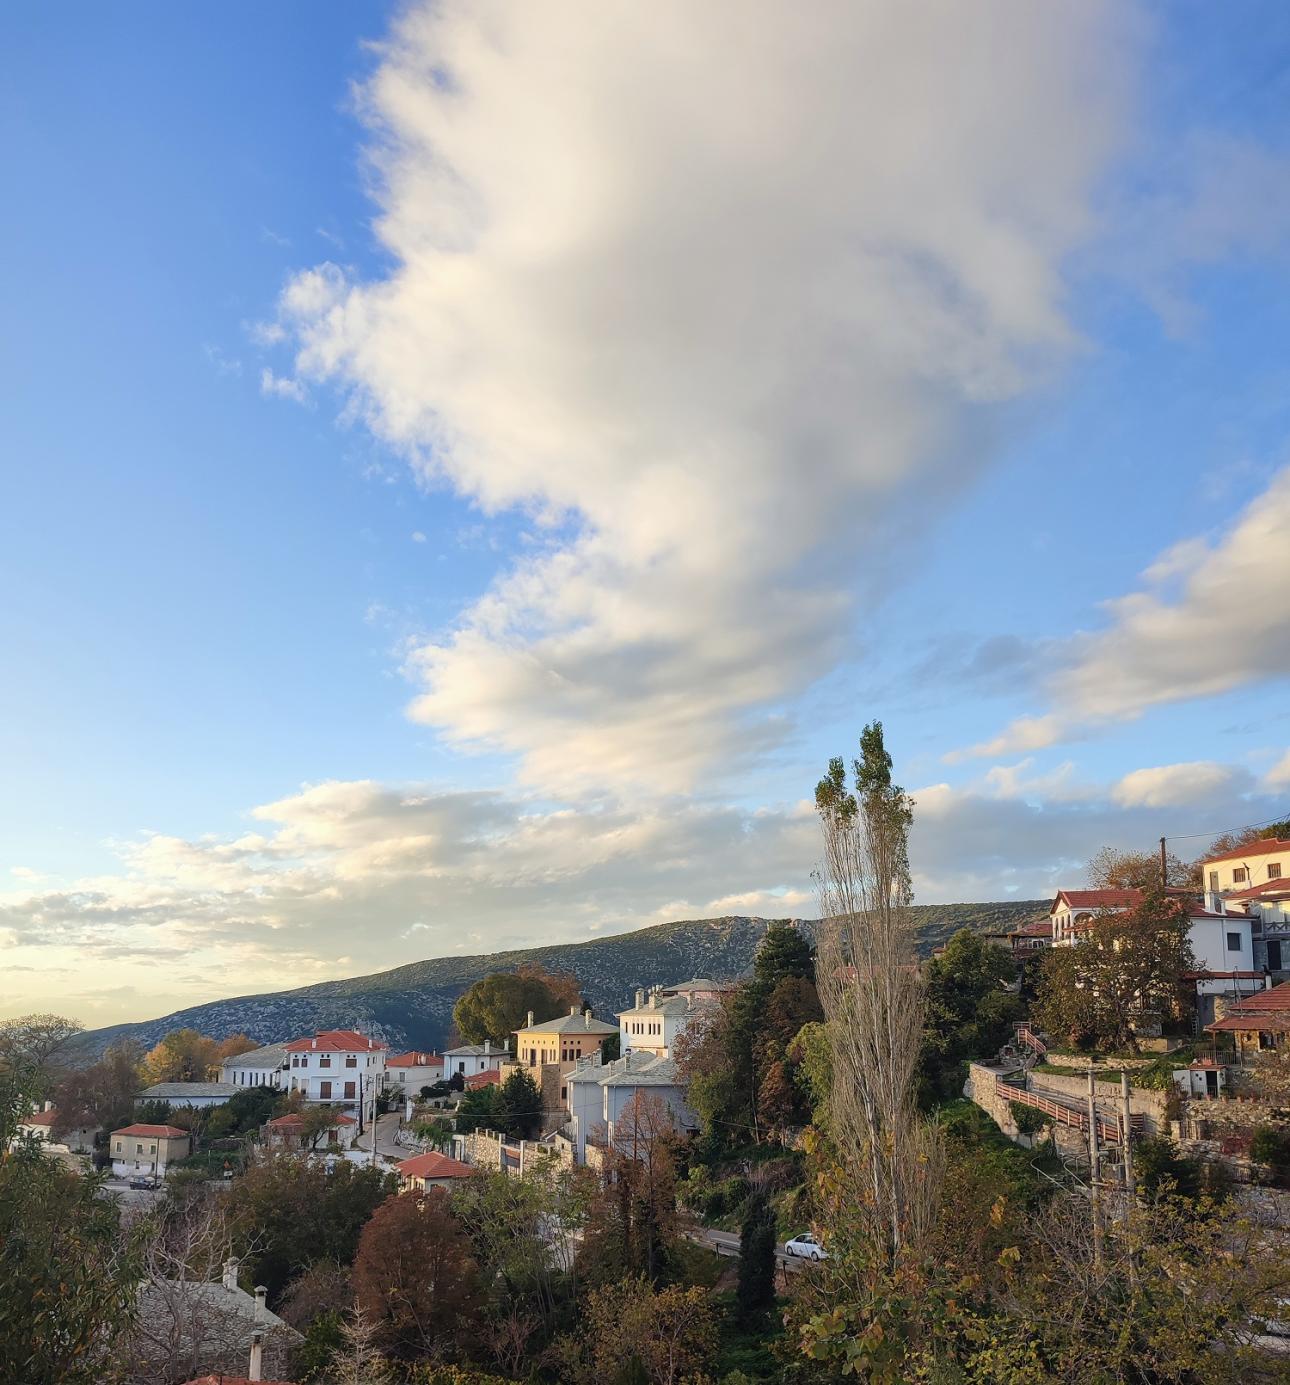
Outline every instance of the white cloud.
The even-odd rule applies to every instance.
[[[1137,769],[1123,776],[1111,791],[1114,801],[1122,806],[1164,807],[1178,805],[1207,803],[1224,794],[1229,794],[1236,784],[1249,781],[1249,776],[1233,768],[1210,761],[1197,761]]]
[[[268,366],[261,369],[260,383],[261,393],[267,397],[275,397],[288,399],[298,403],[305,403],[308,397],[305,385],[298,379],[279,376]]]
[[[1105,603],[1112,622],[1101,632],[1077,636],[1050,648],[1048,658],[1053,667],[1047,691],[1057,710],[1016,720],[997,737],[944,757],[952,763],[968,756],[991,756],[1051,746],[1103,723],[1133,719],[1154,706],[1212,696],[1290,675],[1290,544],[1290,468],[1283,468],[1216,542],[1193,537],[1171,546],[1145,571],[1143,589]]]
[[[422,531],[415,531],[411,534],[411,538],[414,543],[423,544],[427,542],[427,537]]]
[[[1290,750],[1268,772],[1264,780],[1265,785],[1270,789],[1277,790],[1290,789]]]
[[[725,2],[546,8],[460,1],[412,8],[396,28],[364,97],[380,184],[378,232],[396,267],[382,280],[360,284],[330,263],[296,276],[283,294],[279,320],[297,342],[296,376],[341,384],[376,433],[486,508],[528,506],[542,541],[447,633],[422,643],[407,664],[424,689],[411,712],[455,741],[514,752],[528,781],[562,792],[636,783],[662,792],[685,789],[783,732],[776,710],[845,654],[860,561],[872,591],[885,557],[897,565],[936,494],[948,494],[985,459],[982,408],[1021,393],[1072,347],[1060,268],[1068,253],[1094,233],[1090,190],[1118,141],[1125,39],[1120,7],[934,3],[908,8],[825,3],[803,9]]]

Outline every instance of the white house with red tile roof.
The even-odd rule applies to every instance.
[[[1203,1025],[1214,1017],[1216,997],[1235,999],[1262,990],[1266,982],[1262,970],[1255,966],[1251,922],[1244,914],[1222,912],[1203,907],[1187,892],[1175,892],[1189,905],[1189,942],[1198,967],[1186,977],[1196,988],[1198,1020]],[[1095,919],[1136,909],[1146,895],[1138,889],[1059,890],[1050,908],[1054,947],[1071,946],[1081,941]]]
[[[430,1086],[443,1079],[444,1071],[444,1058],[436,1052],[413,1051],[386,1057],[386,1080],[388,1089],[400,1091],[404,1096],[414,1097],[418,1095],[422,1087]]]
[[[305,1147],[304,1137],[305,1121],[299,1113],[291,1112],[270,1120],[264,1126],[265,1144],[271,1148],[301,1149]],[[346,1145],[353,1137],[357,1128],[357,1120],[352,1116],[338,1112],[329,1128],[318,1134],[317,1146],[312,1147]]]
[[[470,1177],[473,1171],[467,1164],[437,1151],[430,1151],[399,1163],[396,1168],[403,1190],[426,1191],[434,1187],[451,1188],[457,1181]]]
[[[514,1061],[513,1056],[507,1045],[496,1044],[487,1039],[481,1044],[467,1044],[446,1050],[443,1055],[443,1075],[446,1079],[460,1074],[464,1079]]]
[[[1255,1052],[1279,1048],[1285,1043],[1290,1032],[1290,982],[1284,982],[1256,994],[1242,998],[1225,1007],[1224,1013],[1205,1027],[1213,1035],[1230,1035],[1241,1052]]]
[[[1208,858],[1201,863],[1207,909],[1229,914],[1243,914],[1251,920],[1254,960],[1255,967],[1274,974],[1290,971],[1290,840],[1268,838],[1241,846]]]
[[[286,1091],[299,1092],[306,1102],[330,1103],[360,1110],[364,1119],[371,1119],[376,1097],[385,1083],[385,1062],[388,1046],[383,1042],[352,1030],[327,1030],[308,1038],[297,1039],[285,1045],[288,1062]]]
[[[162,1124],[136,1123],[111,1132],[110,1149],[113,1174],[118,1177],[163,1177],[169,1165],[191,1154],[191,1137],[188,1131],[178,1127]]]

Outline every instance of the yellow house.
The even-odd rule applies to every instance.
[[[595,1020],[590,1009],[579,1012],[576,1006],[571,1008],[568,1015],[534,1024],[532,1010],[528,1014],[528,1024],[516,1032],[516,1061],[521,1067],[538,1068],[548,1065],[572,1066],[577,1059],[599,1051],[606,1038],[617,1031],[617,1027]]]

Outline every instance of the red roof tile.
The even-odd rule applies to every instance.
[[[1271,838],[1264,838],[1203,859],[1202,866],[1228,860],[1238,860],[1275,853],[1290,852],[1290,840]]]
[[[56,1116],[56,1112],[52,1110],[42,1110],[31,1114],[24,1118],[23,1123],[30,1126],[52,1126]]]
[[[191,1132],[171,1125],[146,1124],[138,1123],[113,1131],[112,1136],[125,1135],[165,1138],[187,1137]]]
[[[284,1046],[288,1052],[318,1051],[367,1052],[386,1049],[388,1045],[352,1030],[338,1030],[321,1031],[315,1036],[294,1040]]]
[[[1225,892],[1223,898],[1230,900],[1244,900],[1259,897],[1265,895],[1290,894],[1290,878],[1269,880],[1257,885],[1252,886],[1240,891]]]
[[[397,1165],[397,1171],[401,1177],[424,1179],[469,1177],[473,1171],[469,1166],[457,1160],[438,1152],[432,1151],[404,1161]]]
[[[280,1117],[269,1120],[266,1124],[272,1129],[288,1131],[301,1128],[304,1123],[301,1113],[288,1113]],[[356,1125],[355,1119],[345,1114],[337,1114],[333,1121],[333,1125]]]
[[[386,1064],[387,1069],[394,1067],[442,1066],[443,1060],[437,1052],[423,1052],[411,1051],[397,1056],[387,1057]]]
[[[473,1090],[497,1083],[500,1077],[500,1070],[496,1068],[491,1068],[476,1074],[464,1077],[464,1087]]]
[[[1009,936],[1020,937],[1051,937],[1053,932],[1053,925],[1050,918],[1032,921],[1012,931]]]

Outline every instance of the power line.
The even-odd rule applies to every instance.
[[[1176,834],[1165,836],[1164,841],[1177,841],[1216,836],[1248,830],[1259,827],[1285,821],[1287,816],[1283,814],[1260,822],[1206,832],[1200,832],[1188,834]]]

